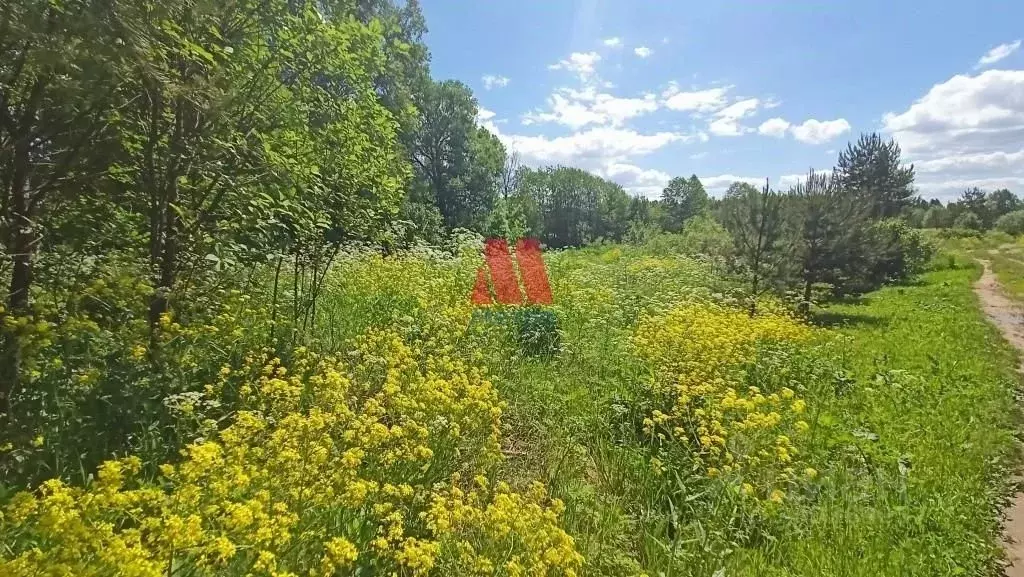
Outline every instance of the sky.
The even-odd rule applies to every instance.
[[[472,88],[480,106],[478,120],[532,167],[558,164],[581,167],[623,185],[631,193],[656,198],[671,177],[697,174],[711,194],[721,194],[733,180],[762,184],[769,177],[773,187],[787,189],[811,169],[831,169],[839,152],[865,131],[895,138],[916,170],[916,184],[922,197],[951,200],[967,187],[1008,188],[1024,197],[1024,1],[889,0],[823,1],[551,0],[421,0],[427,23],[433,78],[460,80]]]

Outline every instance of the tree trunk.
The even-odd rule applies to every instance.
[[[29,164],[29,152],[27,146],[17,146],[10,192],[8,246],[13,267],[8,299],[8,308],[5,315],[22,316],[29,312],[33,254],[35,249],[34,220],[30,195]],[[14,335],[7,334],[4,338],[0,363],[0,411],[6,414],[8,419],[12,417],[12,396],[20,382],[21,354],[20,342]]]
[[[752,279],[752,289],[750,297],[751,301],[750,300],[749,316],[753,318],[756,314],[756,309],[759,290],[759,275],[755,272]],[[755,262],[755,271],[757,266]]]
[[[805,279],[805,283],[804,290],[803,299],[800,305],[800,309],[801,313],[805,315],[809,314],[810,307],[810,303],[812,291],[812,281],[809,279]]]
[[[150,306],[150,322],[153,327],[159,322],[160,316],[169,311],[169,296],[174,286],[176,279],[180,225],[180,220],[177,213],[171,208],[177,201],[177,188],[176,179],[168,183],[168,190],[165,203],[162,208],[163,217],[162,232],[159,236],[156,246],[158,250],[158,257],[153,264],[157,266],[157,289]]]

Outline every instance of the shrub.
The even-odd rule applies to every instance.
[[[1024,234],[1024,210],[1018,210],[1000,216],[995,223],[995,228],[998,230],[1010,235],[1016,236]]]
[[[984,224],[979,216],[973,212],[967,211],[960,215],[954,220],[953,225],[954,228],[959,228],[980,231],[984,228]]]
[[[517,307],[512,311],[515,316],[517,327],[517,333],[521,351],[528,356],[549,356],[558,352],[560,347],[560,339],[557,316],[551,309],[538,306]]]
[[[146,304],[153,291],[143,265],[120,254],[78,263],[78,272],[69,278],[45,278],[28,316],[4,316],[4,336],[19,339],[22,358],[21,382],[11,397],[12,412],[5,429],[10,448],[0,452],[0,481],[15,485],[37,485],[41,479],[82,477],[112,455],[136,454],[149,466],[171,457],[193,437],[195,427],[174,415],[174,405],[182,398],[201,392],[203,385],[215,378],[221,367],[267,341],[270,313],[251,296],[241,292],[226,273],[218,284],[207,284],[150,330]]]
[[[981,238],[981,234],[979,230],[968,228],[956,227],[939,230],[938,234],[940,238],[947,239]]]
[[[936,248],[920,230],[914,229],[901,220],[895,219],[885,219],[871,226],[869,243],[871,248],[869,259],[871,263],[870,277],[873,285],[877,286],[886,282],[903,281],[924,271],[928,263],[935,254]]]
[[[651,367],[652,378],[648,386],[656,407],[644,422],[644,432],[663,457],[674,461],[675,466],[685,469],[695,466],[707,477],[725,476],[736,479],[745,496],[781,502],[788,486],[798,481],[799,439],[809,426],[803,416],[807,403],[786,385],[769,391],[745,385],[744,366],[756,359],[759,346],[769,343],[788,343],[805,341],[811,334],[809,328],[784,313],[766,312],[752,318],[746,312],[710,304],[693,303],[677,307],[665,314],[647,317],[640,321],[632,341],[636,354]]]
[[[733,248],[733,241],[731,235],[720,224],[707,214],[701,214],[686,221],[679,233],[665,233],[652,236],[648,241],[646,247],[651,254],[662,255],[679,254],[691,256],[702,255],[721,260],[731,256]]]
[[[0,573],[161,575],[170,567],[188,574],[222,575],[267,574],[402,574],[407,575],[484,573],[574,575],[582,563],[573,541],[557,524],[563,506],[536,483],[520,494],[484,475],[500,459],[499,432],[502,403],[481,371],[431,348],[428,343],[406,343],[394,332],[373,332],[358,340],[356,348],[343,358],[316,355],[299,348],[290,366],[268,355],[254,354],[237,370],[226,369],[201,395],[208,399],[234,399],[240,409],[222,431],[211,421],[209,436],[186,447],[181,463],[161,465],[158,479],[147,480],[136,457],[104,462],[93,484],[79,489],[57,480],[46,481],[38,492],[22,492],[11,499],[0,519],[0,538],[5,544]],[[199,411],[195,402],[181,410]]]

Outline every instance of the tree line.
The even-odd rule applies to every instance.
[[[951,234],[969,234],[994,229],[1015,235],[1024,234],[1024,202],[1008,189],[1003,188],[987,192],[977,187],[972,187],[963,191],[956,200],[943,204],[938,198],[927,201],[918,198],[903,215],[911,226],[934,229],[951,229]]]
[[[808,311],[816,286],[832,296],[865,292],[888,282],[903,280],[922,269],[931,256],[932,249],[920,232],[908,225],[902,215],[918,202],[914,181],[914,166],[902,164],[899,145],[876,134],[865,134],[840,153],[836,167],[824,172],[809,171],[807,177],[785,192],[776,192],[766,184],[762,189],[743,183],[732,184],[717,209],[718,218],[734,238],[736,256],[750,289],[750,312],[754,314],[758,295],[770,291],[781,293],[792,291],[802,310]]]
[[[901,165],[898,145],[868,134],[841,154],[833,175],[813,177],[782,196],[735,184],[723,200],[709,198],[697,176],[673,178],[657,201],[632,196],[617,184],[579,169],[561,166],[530,168],[477,121],[478,103],[465,83],[431,78],[426,22],[417,0],[235,0],[12,0],[0,9],[0,276],[8,288],[2,316],[30,315],[38,285],[61,281],[60,264],[116,255],[134,261],[153,289],[146,305],[150,325],[204,284],[202,278],[232,265],[273,269],[273,298],[290,277],[294,316],[309,319],[329,267],[346,242],[368,242],[388,250],[418,242],[434,243],[458,228],[508,238],[535,236],[551,247],[579,246],[601,240],[634,242],[661,232],[677,233],[697,215],[712,214],[736,236],[739,254],[765,249],[765,256],[745,257],[758,291],[784,277],[800,276],[806,287],[823,281],[851,287],[864,267],[836,251],[877,235],[882,221],[899,216],[912,225],[988,228],[1021,208],[1009,191],[970,191],[950,206],[924,205],[913,193],[913,168]],[[756,272],[780,259],[767,254],[805,235],[798,273]],[[18,379],[18,339],[3,338],[0,398]],[[754,242],[742,236],[751,219],[766,218]],[[768,226],[777,219],[784,224],[778,232]]]

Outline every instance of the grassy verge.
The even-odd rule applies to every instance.
[[[510,438],[517,439],[508,465],[513,474],[542,479],[567,502],[566,523],[588,561],[588,574],[735,575],[996,575],[1000,569],[998,510],[1009,489],[1007,479],[1016,459],[1015,354],[984,319],[971,290],[979,270],[955,267],[930,273],[913,286],[885,288],[856,302],[832,306],[817,320],[831,327],[808,357],[821,365],[806,396],[817,413],[807,460],[822,472],[819,482],[787,499],[786,505],[752,520],[728,495],[728,481],[706,487],[666,507],[666,479],[652,476],[647,453],[616,429],[639,396],[643,375],[621,346],[632,322],[586,330],[569,317],[569,355],[553,360],[520,360],[495,368],[509,407]],[[694,509],[683,513],[673,510],[681,503]]]
[[[819,575],[996,575],[999,555],[997,511],[1008,491],[1007,480],[1015,461],[1014,434],[1018,421],[1014,395],[1018,379],[1014,371],[1015,354],[984,319],[971,289],[979,270],[964,268],[928,273],[917,286],[887,288],[868,296],[861,303],[831,307],[830,314],[848,320],[838,330],[847,340],[843,359],[858,384],[838,396],[819,418],[849,432],[836,434],[827,447],[835,464],[812,507],[807,509],[796,534],[788,536],[774,559],[758,560],[783,566],[782,574]],[[773,574],[760,568],[752,573]]]

